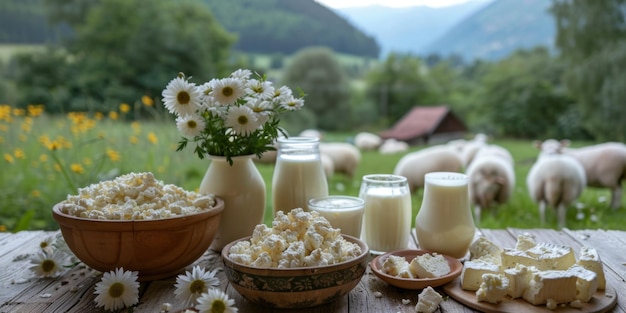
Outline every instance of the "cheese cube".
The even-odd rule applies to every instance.
[[[522,235],[518,235],[516,244],[515,249],[521,251],[526,251],[536,246],[536,244],[535,237],[529,234],[520,234]]]
[[[500,274],[500,266],[496,264],[480,259],[476,260],[465,261],[461,277],[461,285],[462,289],[470,291],[474,291],[478,290],[482,281],[482,275],[487,273],[496,274]]]
[[[482,302],[487,302],[495,304],[502,302],[508,292],[509,288],[509,281],[504,275],[500,274],[494,274],[488,273],[482,275],[482,281],[479,288],[476,292],[477,301]]]
[[[588,270],[583,267],[579,265],[574,265],[567,270],[577,277],[576,288],[577,286],[577,299],[583,302],[589,302],[596,292],[598,285],[598,279],[596,274],[592,271]]]
[[[404,257],[393,255],[389,255],[384,261],[382,265],[382,271],[388,275],[395,276],[403,278],[415,278],[409,267],[409,263]]]
[[[469,248],[470,255],[470,259],[472,260],[481,258],[486,259],[492,259],[491,262],[497,264],[501,264],[501,257],[502,249],[497,245],[484,237],[480,237],[472,243]]]
[[[577,264],[583,267],[596,273],[598,280],[598,290],[604,290],[606,286],[606,282],[604,273],[603,268],[603,264],[598,253],[596,249],[587,246],[583,246],[580,251],[579,260]]]
[[[425,254],[416,256],[410,263],[410,269],[417,277],[422,278],[434,278],[443,276],[448,274],[451,270],[447,260],[443,255],[435,253],[431,254],[427,253]]]
[[[523,299],[534,305],[546,304],[548,299],[554,300],[556,304],[563,303],[567,303],[577,299],[576,296],[577,291],[576,288],[577,277],[573,274],[571,272],[559,270],[549,270],[547,271],[540,271],[533,273],[532,278],[529,283],[528,287],[523,294]]]
[[[536,258],[537,262],[536,267],[540,270],[565,270],[574,265],[576,261],[573,249],[569,246],[547,243],[539,243],[525,252],[532,257]]]
[[[431,313],[437,310],[440,304],[443,300],[442,296],[438,293],[430,286],[427,286],[418,296],[418,302],[414,310],[418,313]]]
[[[509,286],[508,295],[514,299],[522,297],[524,292],[528,286],[533,273],[538,270],[534,267],[529,267],[519,264],[514,268],[504,270],[504,274],[509,281]]]

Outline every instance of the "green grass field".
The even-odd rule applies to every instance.
[[[7,105],[0,105],[0,152],[2,165],[0,173],[0,227],[10,231],[25,229],[45,229],[50,230],[59,228],[50,213],[53,205],[62,200],[69,194],[77,194],[77,189],[104,179],[111,179],[123,173],[149,171],[165,183],[178,185],[188,190],[196,190],[209,164],[209,160],[199,160],[190,149],[179,152],[175,151],[180,136],[173,122],[164,118],[154,122],[137,122],[123,121],[125,115],[121,112],[95,117],[84,116],[52,117],[45,115],[29,117],[27,112],[14,109]],[[530,140],[517,140],[495,139],[495,143],[507,148],[515,158],[516,184],[514,195],[508,204],[484,212],[480,227],[493,228],[515,227],[520,228],[556,228],[556,215],[553,209],[547,211],[547,224],[539,225],[537,207],[528,196],[525,183],[526,175],[537,154]],[[620,210],[610,210],[606,200],[611,196],[608,189],[587,188],[581,197],[577,206],[573,206],[568,210],[567,227],[573,229],[600,228],[626,230],[626,216],[623,202]],[[362,159],[355,177],[351,179],[339,174],[332,177],[329,182],[329,194],[358,195],[361,177],[366,174],[377,173],[391,173],[402,154],[382,155],[377,152],[367,151],[362,153]],[[265,223],[271,223],[271,184],[273,165],[256,164],[266,182],[267,190]],[[325,141],[345,141],[355,134],[349,133],[326,134]],[[419,208],[422,194],[418,192],[412,198],[414,218]],[[411,152],[424,147],[412,147]]]

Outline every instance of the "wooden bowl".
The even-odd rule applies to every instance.
[[[119,267],[125,270],[138,271],[139,281],[150,281],[172,276],[177,274],[200,257],[208,249],[216,234],[225,202],[221,198],[215,197],[216,203],[214,207],[204,212],[176,217],[151,220],[98,220],[78,217],[63,213],[59,210],[60,203],[54,206],[52,212],[54,218],[60,226],[62,235],[68,246],[75,256],[88,266],[102,272],[107,272]]]
[[[446,275],[436,278],[415,278],[413,279],[394,276],[384,273],[382,269],[384,261],[391,255],[404,257],[410,263],[416,256],[434,252],[423,250],[407,249],[405,250],[399,250],[380,255],[375,258],[370,262],[370,266],[375,275],[390,285],[400,288],[414,290],[424,289],[429,286],[434,287],[440,286],[448,283],[452,281],[461,274],[463,266],[458,259],[445,255],[443,255],[448,262],[451,271]]]
[[[277,308],[302,309],[319,305],[333,301],[342,297],[352,290],[359,282],[366,271],[369,252],[368,246],[357,238],[346,235],[342,235],[346,241],[358,244],[363,252],[358,257],[344,262],[326,266],[281,269],[275,268],[260,268],[236,263],[228,257],[230,248],[239,241],[250,240],[249,236],[230,243],[222,250],[222,257],[226,276],[233,287],[245,298],[252,302],[266,307]]]

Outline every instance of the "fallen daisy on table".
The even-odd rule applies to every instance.
[[[176,298],[182,299],[185,306],[191,305],[204,293],[208,292],[211,287],[219,287],[219,280],[215,276],[218,269],[208,272],[203,267],[193,266],[192,272],[186,271],[186,274],[177,275],[175,287],[176,287],[175,294]]]
[[[207,293],[203,293],[197,300],[198,305],[196,307],[200,313],[238,313],[238,308],[234,307],[235,301],[229,298],[227,294],[220,290],[212,288]]]
[[[115,270],[103,274],[101,281],[96,284],[95,291],[96,296],[95,301],[98,307],[104,307],[104,309],[111,311],[115,311],[125,307],[129,307],[138,303],[139,284],[138,280],[138,272],[134,271],[124,271],[123,268],[116,268]]]
[[[63,259],[63,253],[56,252],[49,254],[43,251],[39,251],[31,260],[32,265],[33,264],[30,268],[37,276],[42,277],[55,277],[57,273],[61,270],[61,263]]]

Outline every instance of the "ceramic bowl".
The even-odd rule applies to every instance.
[[[239,264],[228,257],[230,248],[239,241],[251,239],[249,237],[243,238],[230,243],[222,250],[222,257],[226,276],[233,287],[245,298],[252,302],[266,307],[277,308],[302,309],[319,305],[333,301],[342,297],[352,290],[359,282],[366,271],[369,252],[367,245],[358,239],[347,235],[342,235],[346,241],[358,244],[361,248],[362,252],[358,257],[344,262],[326,266],[281,269],[275,268],[262,268]]]
[[[416,278],[412,279],[408,278],[402,278],[384,273],[382,269],[384,261],[391,255],[404,257],[410,263],[416,256],[433,252],[425,250],[405,249],[407,250],[400,250],[387,253],[377,256],[370,262],[370,266],[375,275],[390,285],[400,288],[413,290],[417,290],[425,288],[429,286],[434,287],[440,286],[448,283],[452,281],[461,274],[463,266],[458,259],[445,255],[443,255],[448,262],[451,271],[446,275],[436,278]]]
[[[54,218],[60,226],[62,235],[68,246],[75,256],[88,266],[99,271],[107,272],[119,267],[125,270],[138,271],[139,281],[145,281],[156,280],[178,274],[200,257],[208,249],[216,234],[225,202],[221,198],[215,197],[216,203],[214,207],[204,212],[171,218],[167,218],[151,220],[98,220],[78,217],[66,214],[59,210],[60,203],[54,206],[52,212]]]

